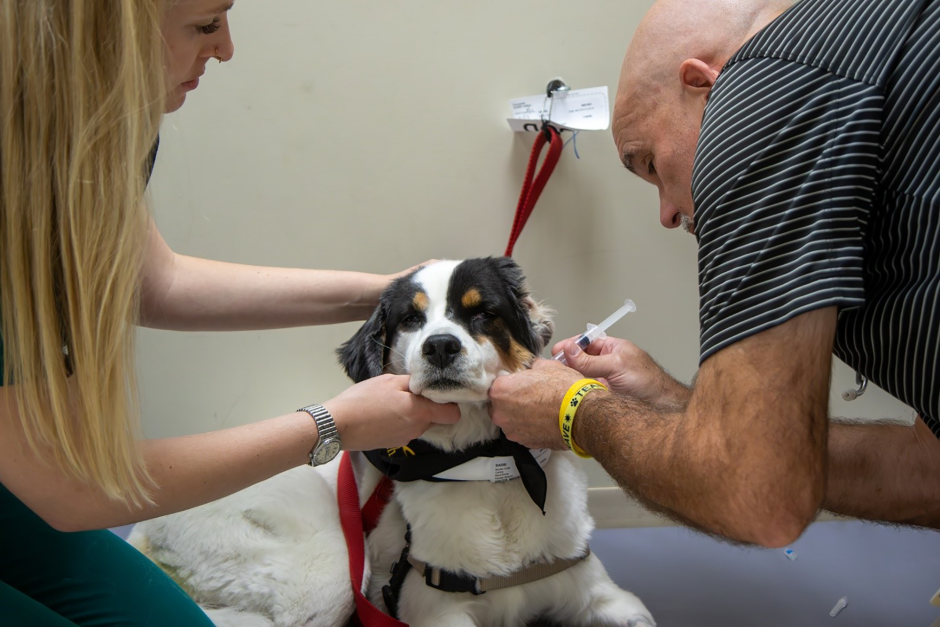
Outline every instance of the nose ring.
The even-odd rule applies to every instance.
[[[217,45],[214,52],[214,58],[220,63],[224,62],[219,52],[219,49]]]

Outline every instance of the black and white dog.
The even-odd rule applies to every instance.
[[[413,627],[461,627],[520,626],[540,615],[565,625],[643,626],[655,624],[640,599],[616,586],[587,546],[594,524],[586,508],[587,480],[571,452],[530,451],[508,441],[489,420],[486,394],[495,377],[524,369],[541,352],[553,333],[550,312],[532,300],[519,267],[506,257],[437,262],[394,282],[383,294],[375,313],[339,352],[342,364],[355,382],[385,373],[410,374],[410,390],[439,402],[459,402],[462,417],[455,425],[437,425],[406,447],[351,455],[362,504],[384,475],[394,479],[394,491],[367,543],[372,575],[364,586],[371,601]],[[298,468],[215,503],[138,525],[130,539],[182,583],[220,626],[344,625],[352,611],[347,555],[339,527],[335,497],[327,503],[322,495],[335,492],[336,462],[320,469]]]

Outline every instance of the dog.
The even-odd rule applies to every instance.
[[[525,369],[546,346],[553,332],[551,312],[532,298],[520,268],[509,258],[483,258],[433,263],[393,282],[383,293],[374,314],[338,352],[343,367],[355,383],[385,373],[410,375],[410,390],[438,402],[458,402],[462,418],[454,425],[435,425],[407,447],[350,454],[362,505],[385,475],[393,479],[394,491],[369,538],[363,591],[373,604],[413,627],[521,626],[541,616],[564,625],[643,626],[656,624],[639,598],[615,585],[587,544],[594,525],[587,509],[587,479],[571,452],[528,450],[508,441],[491,421],[487,410],[488,390],[495,377]],[[339,524],[335,497],[337,462],[321,467],[295,469],[222,500],[136,526],[129,540],[163,567],[201,604],[219,627],[344,625],[353,611],[347,552]]]

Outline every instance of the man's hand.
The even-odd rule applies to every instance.
[[[559,450],[567,449],[559,431],[558,420],[560,405],[569,387],[583,377],[577,372],[555,361],[538,359],[531,369],[517,373],[496,378],[490,389],[491,406],[490,411],[494,424],[502,429],[508,438],[531,448],[549,448]]]
[[[608,385],[611,391],[636,398],[659,407],[680,408],[686,405],[691,393],[690,389],[672,377],[655,362],[650,355],[627,340],[609,337],[593,341],[583,352],[572,338],[561,341],[553,349],[552,354],[564,351],[567,364],[587,377],[600,379]]]

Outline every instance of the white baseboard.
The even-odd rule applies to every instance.
[[[596,487],[588,489],[588,507],[598,529],[671,526],[677,524],[666,518],[648,511],[627,495],[621,489],[614,487]],[[824,512],[818,515],[816,522],[843,520],[843,518]]]

